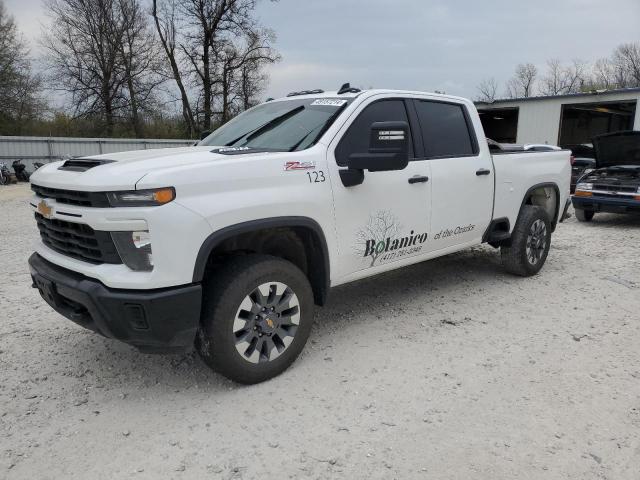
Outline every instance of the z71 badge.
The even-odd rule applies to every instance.
[[[311,170],[315,169],[315,162],[305,162],[291,161],[287,161],[284,166],[284,170],[286,171],[307,170]]]

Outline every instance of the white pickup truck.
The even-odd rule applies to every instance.
[[[34,195],[31,201],[41,239],[29,261],[34,286],[56,311],[84,327],[149,352],[180,351],[195,346],[207,364],[229,378],[242,383],[256,383],[275,376],[288,367],[300,353],[310,333],[315,305],[325,304],[329,288],[484,243],[500,248],[505,270],[520,275],[536,275],[546,260],[553,231],[569,203],[570,159],[569,151],[510,151],[491,155],[474,103],[462,98],[425,93],[388,90],[361,91],[345,85],[339,92],[305,91],[261,104],[241,114],[192,147],[109,154],[52,163],[36,171],[31,178]]]

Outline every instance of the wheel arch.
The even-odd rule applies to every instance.
[[[330,283],[330,268],[328,247],[324,233],[319,223],[308,217],[292,216],[290,217],[275,217],[244,222],[225,227],[209,235],[202,244],[197,255],[193,275],[193,283],[202,282],[206,275],[212,254],[225,243],[239,237],[266,231],[273,231],[279,229],[283,229],[295,232],[302,244],[307,268],[301,268],[307,276],[313,289],[315,303],[319,305],[325,305],[328,294]],[[279,255],[285,259],[284,255]]]
[[[523,198],[518,214],[519,217],[525,205],[535,205],[543,207],[549,214],[551,221],[551,229],[554,231],[559,220],[560,212],[560,190],[557,184],[553,182],[544,182],[532,186],[528,189]],[[547,195],[547,189],[551,189],[556,195],[552,203]]]

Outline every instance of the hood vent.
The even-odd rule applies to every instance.
[[[114,160],[108,160],[86,159],[68,159],[63,165],[58,168],[58,170],[62,170],[80,172],[84,172],[92,168],[105,164],[114,162]]]

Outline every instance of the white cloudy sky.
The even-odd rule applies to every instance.
[[[640,40],[640,0],[316,0],[281,0],[276,3],[264,1],[259,5],[258,14],[263,23],[276,31],[278,38],[276,45],[284,60],[271,69],[271,81],[266,96],[281,96],[289,91],[312,88],[335,89],[345,82],[365,87],[441,90],[457,95],[474,96],[479,80],[492,76],[502,82],[509,77],[518,62],[531,62],[543,68],[547,58],[556,57],[567,61],[577,58],[591,61],[608,55],[620,43]],[[34,54],[38,54],[37,42],[42,26],[48,23],[39,0],[3,0],[26,36],[32,43]]]

